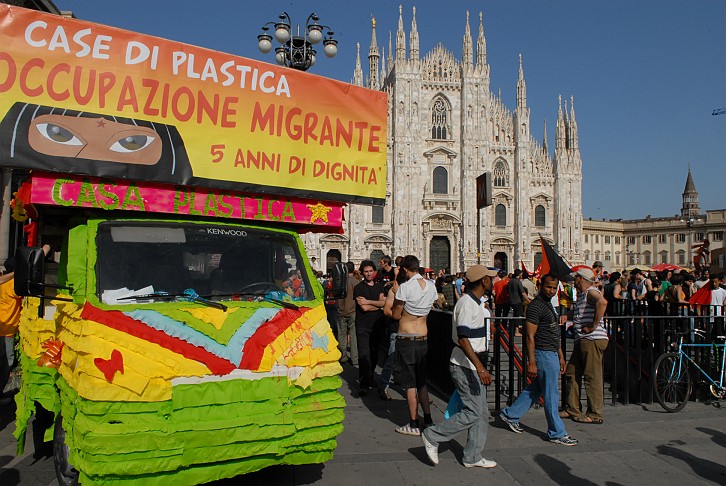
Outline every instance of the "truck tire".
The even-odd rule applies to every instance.
[[[61,414],[59,413],[56,418],[53,439],[53,453],[54,463],[57,479],[60,486],[78,486],[79,473],[69,462],[69,448],[65,442],[66,433],[63,427]]]

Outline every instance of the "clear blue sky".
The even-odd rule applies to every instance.
[[[701,209],[726,209],[726,115],[711,116],[713,108],[726,108],[726,2],[719,0],[610,0],[606,2],[511,0],[468,1],[460,0],[434,1],[276,1],[264,2],[217,0],[139,1],[53,0],[61,10],[72,10],[78,18],[167,38],[251,58],[274,62],[272,55],[263,56],[256,47],[261,25],[286,10],[296,23],[304,23],[310,12],[317,12],[323,24],[331,25],[339,42],[339,55],[333,59],[321,58],[310,72],[350,82],[355,64],[356,41],[360,43],[366,73],[371,15],[377,19],[378,44],[387,49],[389,32],[397,29],[399,2],[403,5],[405,30],[410,30],[413,5],[417,7],[417,21],[422,55],[441,42],[460,59],[466,12],[471,11],[471,29],[476,36],[479,10],[483,11],[492,91],[501,90],[506,106],[515,107],[518,54],[522,53],[534,136],[541,140],[544,119],[548,125],[549,143],[553,149],[558,94],[574,96],[583,162],[583,211],[585,218],[634,218],[675,215],[679,210],[689,162],[700,198]]]

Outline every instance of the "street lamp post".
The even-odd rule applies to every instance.
[[[258,35],[258,48],[264,54],[269,53],[273,47],[272,41],[273,37],[269,33],[270,25],[275,25],[274,38],[282,45],[275,48],[275,59],[278,64],[300,70],[306,71],[315,64],[317,52],[313,49],[313,45],[319,44],[322,40],[324,46],[323,50],[326,57],[331,58],[337,54],[337,40],[333,39],[334,32],[330,31],[330,27],[318,24],[319,17],[314,13],[310,14],[306,22],[305,32],[301,36],[299,23],[297,27],[297,35],[292,35],[291,30],[292,22],[287,12],[279,14],[279,20],[275,22],[267,22],[262,28],[262,34]],[[327,29],[326,37],[323,34],[323,29]]]

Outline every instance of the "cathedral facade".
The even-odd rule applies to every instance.
[[[379,49],[374,19],[368,57],[368,73],[364,79],[359,46],[353,84],[387,92],[388,98],[388,120],[386,205],[381,207],[350,205],[347,209],[344,235],[305,235],[308,254],[325,263],[321,271],[336,261],[378,260],[383,255],[417,255],[423,265],[439,270],[460,271],[477,262],[511,271],[523,263],[530,270],[535,269],[541,258],[540,235],[572,262],[582,261],[582,167],[573,100],[559,100],[554,153],[549,153],[546,132],[542,144],[532,137],[526,86],[521,54],[515,108],[503,105],[501,94],[492,93],[482,14],[479,14],[478,34],[474,43],[467,11],[460,60],[442,44],[421,56],[414,7],[410,31],[406,34],[401,8],[394,42],[389,35],[387,64],[384,49]],[[487,171],[492,174],[492,206],[477,209],[476,178]]]

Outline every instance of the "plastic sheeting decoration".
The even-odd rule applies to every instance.
[[[140,306],[135,310],[107,310],[88,304],[59,303],[53,321],[37,319],[37,309],[25,308],[21,328],[24,370],[42,354],[42,343],[51,337],[64,343],[59,370],[34,367],[47,372],[24,382],[16,436],[22,438],[35,400],[42,398],[45,407],[62,413],[71,463],[81,472],[81,484],[197,484],[249,472],[274,464],[297,464],[323,462],[331,458],[342,426],[345,402],[339,392],[340,355],[323,306],[293,310],[262,303],[239,302],[225,314],[216,314],[192,304]]]

